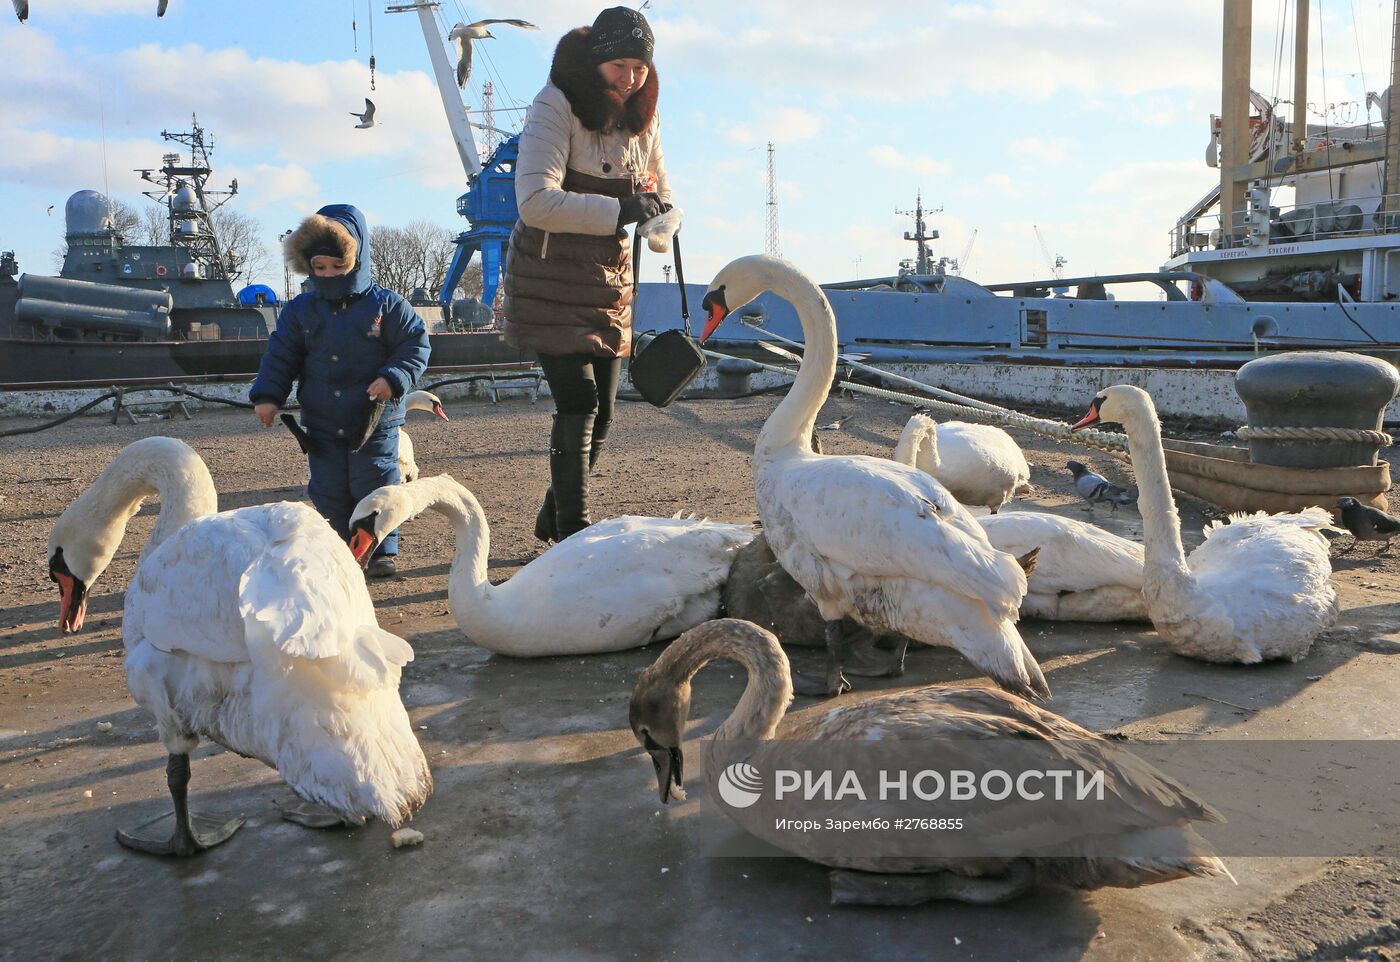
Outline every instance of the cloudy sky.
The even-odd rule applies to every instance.
[[[823,281],[891,273],[914,246],[901,239],[919,190],[942,236],[934,253],[960,257],[976,229],[967,275],[987,283],[1047,274],[1033,224],[1073,275],[1154,269],[1166,258],[1168,232],[1179,213],[1211,186],[1215,173],[1203,164],[1210,112],[1219,112],[1221,1],[969,0],[949,3],[882,0],[652,0],[646,12],[656,32],[664,142],[677,202],[687,211],[687,279],[701,282],[732,257],[764,249],[767,141],[777,144],[782,253]],[[161,130],[187,130],[192,112],[217,139],[216,179],[240,181],[239,207],[263,224],[268,241],[324,202],[356,202],[375,223],[394,225],[423,217],[457,229],[454,203],[465,181],[443,117],[416,15],[386,15],[383,0],[172,0],[165,19],[155,18],[156,0],[32,0],[29,24],[0,16],[0,249],[16,249],[23,269],[48,273],[61,238],[63,203],[72,191],[89,186],[143,204],[133,167],[159,167]],[[467,104],[479,107],[483,81],[495,81],[498,126],[514,129],[545,78],[557,37],[596,15],[598,0],[523,0],[495,7],[444,0],[442,35],[455,20],[516,16],[540,24],[538,33],[504,27],[479,47]],[[1364,120],[1364,91],[1385,89],[1392,8],[1380,0],[1315,0],[1310,98],[1313,123]],[[1253,85],[1267,96],[1291,99],[1291,36],[1279,61],[1278,4],[1254,4]],[[362,132],[348,115],[370,94],[382,126]],[[378,89],[368,90],[372,25]]]

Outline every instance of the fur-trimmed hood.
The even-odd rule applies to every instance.
[[[323,294],[336,301],[349,294],[363,293],[371,284],[368,228],[363,214],[353,205],[334,204],[325,206],[302,222],[284,243],[284,255],[289,266],[299,273],[310,277],[319,290],[326,286],[335,290],[323,290]],[[344,278],[315,278],[312,274],[309,252],[318,248],[331,247],[339,251],[340,259],[352,262],[355,268]]]
[[[605,84],[589,47],[590,27],[579,27],[564,35],[557,45],[550,73],[550,81],[563,92],[583,127],[591,131],[599,131],[620,123],[635,135],[643,132],[651,125],[656,113],[659,85],[656,68],[652,65],[642,87],[625,100]]]

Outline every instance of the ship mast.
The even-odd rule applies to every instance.
[[[1307,149],[1307,71],[1310,0],[1295,0],[1295,70],[1293,114],[1289,153],[1282,157],[1268,157],[1251,163],[1249,118],[1252,0],[1224,0],[1219,206],[1222,230],[1221,247],[1237,246],[1247,231],[1247,193],[1252,180],[1269,181],[1282,175],[1300,174],[1384,161],[1383,210],[1393,210],[1400,206],[1400,106],[1400,54],[1395,41],[1400,35],[1400,0],[1395,1],[1392,41],[1391,95],[1386,117],[1387,132],[1384,141],[1371,141]]]
[[[202,278],[230,280],[238,274],[227,261],[213,226],[211,215],[238,193],[238,184],[235,178],[226,191],[208,189],[207,182],[213,171],[209,157],[214,148],[213,136],[207,137],[193,114],[190,132],[160,132],[164,140],[183,145],[189,150],[189,163],[183,163],[179,152],[165,153],[159,179],[148,169],[137,171],[143,179],[157,186],[160,190],[144,191],[145,196],[166,206],[171,243],[187,249]]]
[[[905,240],[915,242],[917,247],[914,273],[918,275],[929,275],[934,273],[934,261],[928,241],[939,238],[939,231],[934,228],[931,232],[926,229],[925,214],[920,191],[916,196],[916,207],[914,211],[895,211],[900,215],[913,215],[915,219],[915,231],[911,233],[907,231],[903,234]],[[937,213],[941,208],[930,213]]]

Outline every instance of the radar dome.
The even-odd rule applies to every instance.
[[[107,235],[113,228],[108,200],[103,194],[94,190],[80,190],[69,197],[65,209],[66,231],[68,236],[97,235]]]
[[[197,209],[197,198],[195,192],[187,185],[179,188],[175,193],[172,200],[173,209],[177,212],[189,212]]]

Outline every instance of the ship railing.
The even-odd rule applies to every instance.
[[[1375,194],[1367,196],[1339,198],[1301,204],[1269,206],[1267,217],[1252,211],[1244,216],[1245,226],[1230,234],[1222,230],[1219,212],[1181,220],[1169,233],[1170,257],[1176,257],[1194,252],[1227,249],[1262,249],[1275,244],[1352,237],[1400,234],[1400,194]]]

